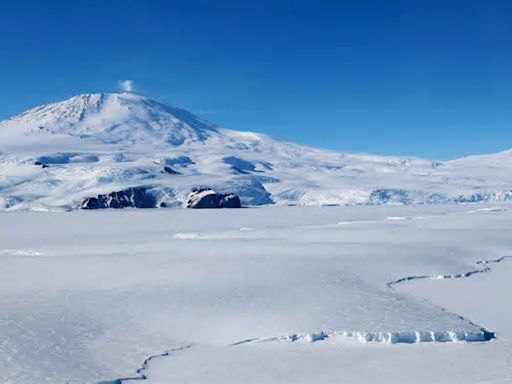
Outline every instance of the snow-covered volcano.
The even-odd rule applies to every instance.
[[[499,201],[512,199],[512,152],[466,158],[444,162],[412,158],[348,154],[302,146],[256,133],[229,130],[215,126],[184,110],[167,106],[142,96],[131,93],[83,94],[62,102],[40,106],[0,123],[0,209],[76,209],[85,198],[133,187],[150,187],[162,206],[180,206],[190,190],[197,187],[209,187],[221,192],[239,194],[244,205],[279,204],[320,205],[344,204],[425,203]]]
[[[176,146],[192,142],[203,142],[212,134],[216,133],[215,128],[187,111],[169,107],[132,93],[121,94],[85,94],[77,96],[63,102],[45,105],[32,109],[1,124],[2,130],[0,134],[3,140],[15,139],[18,143],[21,135],[29,140],[43,142],[49,139],[56,144],[77,146],[81,148],[91,142],[99,150],[98,143],[131,146],[138,146],[150,143],[152,147],[163,147]],[[70,138],[81,139],[70,142]]]

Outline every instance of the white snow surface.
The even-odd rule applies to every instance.
[[[257,133],[229,130],[215,126],[182,109],[169,107],[137,94],[127,92],[107,94],[83,94],[62,102],[40,106],[0,123],[0,209],[64,210],[77,208],[85,198],[137,186],[153,186],[160,201],[171,207],[180,205],[193,187],[210,187],[224,193],[237,193],[245,206],[270,204],[295,205],[394,204],[499,201],[512,200],[512,181],[510,175],[512,152],[508,151],[492,155],[478,156],[443,162],[409,157],[397,157],[351,154],[302,146]],[[170,174],[163,171],[165,165],[180,174]]]
[[[117,210],[56,212],[4,212],[0,213],[0,382],[7,384],[108,383],[112,384],[233,383],[455,383],[507,382],[511,379],[512,313],[507,292],[511,292],[512,252],[512,206],[503,204],[467,206],[455,205],[320,207],[267,207],[233,210]]]

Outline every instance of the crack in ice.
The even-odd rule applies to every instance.
[[[98,384],[122,384],[129,381],[136,381],[147,380],[148,376],[145,373],[149,367],[151,361],[158,358],[169,357],[173,352],[177,352],[182,351],[191,347],[190,345],[183,346],[171,349],[159,354],[151,355],[147,357],[136,371],[139,376],[120,378],[110,380],[98,382]]]
[[[479,329],[473,332],[459,331],[444,331],[422,330],[388,332],[335,331],[331,332],[297,333],[284,336],[248,338],[231,343],[227,347],[235,347],[247,344],[270,342],[293,342],[313,343],[337,337],[346,337],[362,343],[386,343],[393,344],[404,343],[408,344],[428,342],[446,343],[469,342],[480,342],[489,341],[496,338],[495,333],[480,326],[459,314],[453,313],[429,301],[433,305],[442,311],[453,315]],[[512,257],[507,255],[494,259],[486,259],[475,262],[478,266],[483,264],[483,268],[460,273],[443,275],[428,275],[408,276],[386,283],[390,289],[394,290],[394,286],[409,281],[420,279],[426,279],[433,280],[466,278],[476,274],[492,271],[488,264],[499,263]],[[139,381],[148,379],[146,373],[152,360],[171,356],[173,352],[189,349],[192,345],[187,345],[168,350],[160,354],[151,355],[147,357],[136,371],[138,376],[122,378],[98,382],[98,384],[122,384],[129,381]]]
[[[392,289],[398,284],[409,281],[425,279],[433,280],[450,279],[466,278],[476,274],[489,272],[492,269],[486,265],[488,264],[495,263],[499,263],[503,261],[508,258],[512,258],[512,256],[503,256],[496,259],[487,259],[481,260],[476,262],[477,265],[482,265],[485,267],[478,269],[476,269],[460,273],[453,274],[437,275],[415,275],[403,277],[396,280],[391,281],[387,282],[387,286]]]
[[[387,282],[387,286],[394,291],[394,286],[409,281],[425,279],[431,280],[452,279],[467,278],[477,274],[486,273],[492,270],[487,264],[499,263],[507,259],[512,258],[509,254],[495,259],[484,259],[478,261],[474,264],[483,266],[483,268],[468,271],[460,273],[443,275],[430,275],[408,276],[392,281]],[[490,331],[470,320],[459,314],[451,312],[444,308],[433,303],[429,300],[426,301],[435,306],[444,312],[453,314],[462,320],[479,329],[479,331],[468,334],[466,334],[464,339],[457,341],[489,341],[496,338],[495,332]]]
[[[445,331],[423,330],[388,332],[335,331],[331,332],[326,332],[322,331],[314,333],[298,334],[265,338],[250,338],[230,344],[230,346],[236,346],[251,343],[256,343],[274,341],[301,342],[311,343],[324,340],[338,336],[347,337],[351,338],[359,342],[381,342],[394,344],[398,343],[443,342],[476,342],[489,341],[496,338],[495,333],[484,328],[459,314],[453,313],[429,301],[429,303],[438,308],[443,312],[450,313],[478,329],[474,332],[458,331]],[[478,265],[483,265],[483,268],[472,270],[465,272],[453,274],[439,275],[426,275],[408,276],[392,281],[385,283],[389,288],[393,290],[395,285],[412,280],[425,279],[433,280],[466,278],[476,274],[489,272],[492,269],[487,264],[499,263],[509,258],[512,258],[512,256],[503,256],[496,259],[486,259],[475,262]]]

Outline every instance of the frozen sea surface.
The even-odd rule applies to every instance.
[[[506,292],[510,290],[511,260],[484,264],[476,262],[512,255],[512,212],[509,205],[473,205],[469,206],[284,207],[232,210],[134,210],[55,213],[25,212],[0,214],[0,382],[5,383],[122,383],[145,378],[148,384],[162,383],[403,382],[459,382],[506,381],[512,374],[510,347],[512,312]]]

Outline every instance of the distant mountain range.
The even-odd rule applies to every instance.
[[[181,207],[191,190],[210,188],[221,193],[233,193],[239,196],[243,206],[271,204],[296,205],[400,204],[462,203],[512,200],[512,151],[445,161],[437,161],[408,157],[397,157],[350,154],[308,147],[277,139],[258,133],[229,130],[216,126],[182,109],[170,107],[134,93],[113,93],[109,94],[83,94],[62,102],[39,106],[0,123],[0,209],[76,209],[88,198],[139,187],[153,195],[156,206]]]

